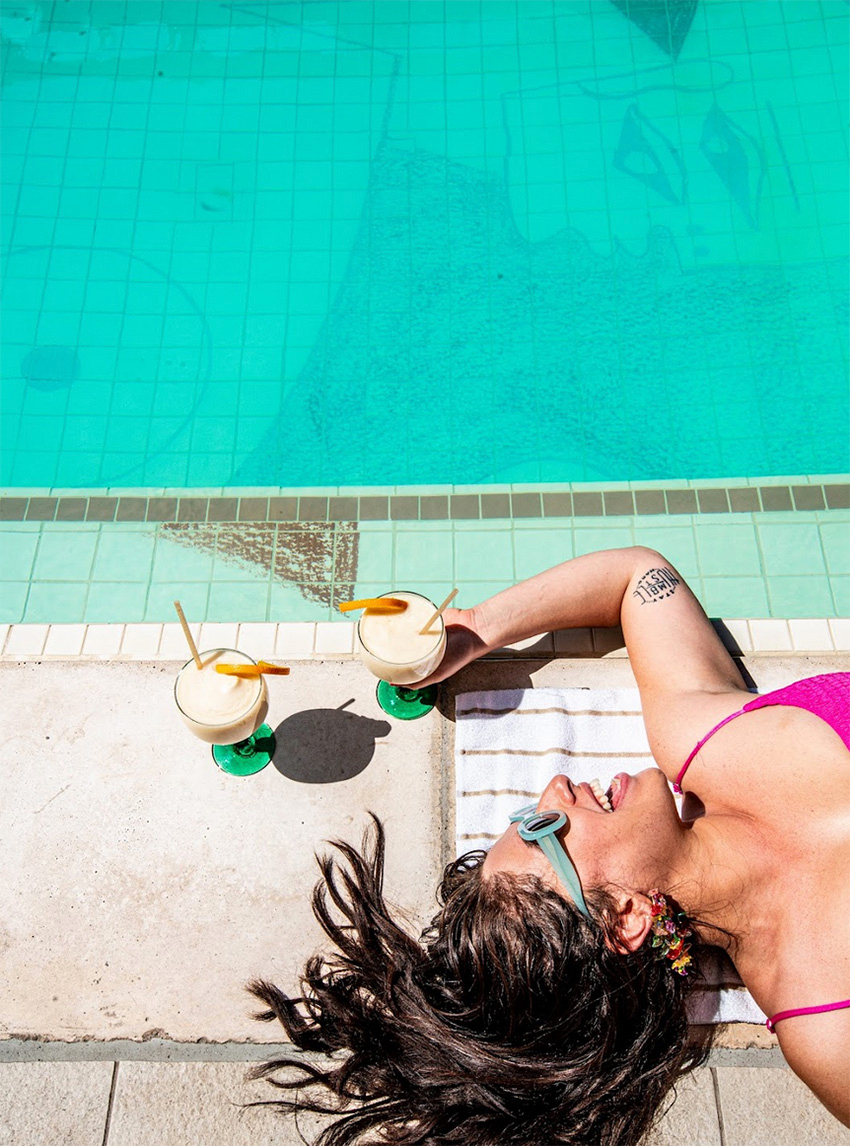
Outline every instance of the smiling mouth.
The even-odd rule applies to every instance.
[[[608,791],[604,791],[598,779],[589,780],[589,786],[597,802],[604,811],[610,813],[614,811],[612,804],[612,799],[615,793],[615,783],[619,789],[619,782],[616,777]]]
[[[627,774],[617,774],[613,779],[607,791],[603,790],[601,783],[598,779],[593,779],[586,784],[600,807],[605,813],[612,813],[617,810],[629,778]]]

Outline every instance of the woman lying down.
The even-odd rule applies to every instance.
[[[557,628],[622,625],[656,768],[616,779],[607,792],[555,775],[535,804],[516,812],[490,851],[466,854],[447,868],[439,890],[440,911],[418,942],[395,921],[382,896],[383,835],[379,824],[363,852],[340,843],[341,863],[325,859],[313,908],[337,952],[309,961],[296,998],[266,983],[253,983],[266,1020],[279,1019],[295,1046],[309,1052],[340,1052],[329,1065],[270,1063],[257,1070],[283,1088],[282,1109],[340,1110],[317,1140],[323,1146],[363,1143],[476,1146],[636,1143],[651,1125],[678,1077],[705,1059],[706,1048],[689,1040],[686,1006],[704,943],[724,947],[778,1039],[787,1062],[835,1117],[850,1126],[850,673],[820,675],[762,696],[753,696],[680,573],[656,551],[632,548],[582,556],[525,581],[469,610],[448,610],[448,648],[435,682],[490,650]],[[681,818],[667,781],[686,792]]]

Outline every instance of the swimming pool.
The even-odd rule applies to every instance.
[[[843,2],[613,4],[603,0],[569,2],[159,3],[4,4],[5,422],[2,485],[50,487],[317,486],[692,478],[847,471],[847,7]]]
[[[197,586],[201,615],[253,618],[331,609],[332,586],[371,583],[438,552],[446,578],[490,588],[564,545],[545,526],[615,544],[645,537],[653,510],[607,513],[603,498],[652,486],[662,501],[658,527],[696,531],[699,519],[670,490],[828,487],[847,472],[847,5],[841,1],[627,3],[620,0],[290,3],[86,2],[4,4],[3,229],[4,277],[2,474],[16,555],[5,567],[4,619],[164,619],[165,597],[183,578]],[[727,614],[833,615],[846,599],[846,561],[828,534],[842,508],[821,491],[786,506],[816,545],[822,590],[808,612],[771,588],[761,529],[783,523],[749,517],[738,576],[752,586],[718,603]],[[513,498],[570,496],[598,493],[600,514],[514,517]],[[457,540],[472,527],[431,499],[508,497],[507,507],[476,517],[489,542]],[[368,516],[391,493],[402,516]],[[803,585],[805,570],[793,562],[778,573]],[[188,502],[205,502],[203,523]]]

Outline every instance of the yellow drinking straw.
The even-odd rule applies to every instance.
[[[184,614],[182,607],[179,601],[175,600],[174,605],[193,658],[197,669],[201,671],[203,666],[200,659],[199,654]]]
[[[425,626],[419,631],[421,635],[425,635],[435,621],[440,617],[443,612],[451,602],[457,596],[459,589],[455,587],[430,618]]]

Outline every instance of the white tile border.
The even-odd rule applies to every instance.
[[[158,654],[158,659],[163,659],[184,662],[188,659],[190,655],[185,636],[179,623],[173,622],[162,624],[162,632]],[[196,645],[200,643],[201,631],[201,623],[189,623],[189,628]]]
[[[318,622],[315,627],[314,652],[316,656],[351,656],[354,651],[354,624],[349,622]]]
[[[792,619],[787,622],[795,651],[816,651],[829,652],[834,650],[833,640],[829,625],[826,619]]]
[[[315,642],[315,624],[307,622],[278,623],[274,655],[281,659],[308,659],[312,656]]]
[[[162,632],[162,624],[143,623],[132,623],[123,626],[123,636],[119,655],[121,659],[148,660],[156,657],[159,649]]]
[[[200,637],[198,641],[199,651],[209,650],[221,648],[235,649],[238,636],[238,623],[228,623],[202,622],[200,629]]]
[[[271,622],[264,623],[239,623],[235,647],[256,660],[264,659],[268,660],[275,655],[278,624]]]
[[[850,650],[850,618],[830,618],[828,622],[834,645],[837,650],[843,651]]]
[[[79,656],[83,650],[83,644],[86,634],[86,624],[65,624],[63,625],[50,625],[43,651],[45,656]]]
[[[731,619],[723,622],[731,640],[723,640],[727,648],[734,652],[749,653],[755,651],[747,620]],[[721,631],[721,637],[726,636]]]
[[[780,619],[768,618],[770,619],[754,619],[749,621],[749,626],[754,652],[775,651],[792,651],[794,647],[788,622]]]
[[[178,623],[138,623],[129,624],[0,624],[0,659],[9,660],[30,658],[148,660],[183,662],[189,656],[184,636]],[[355,655],[353,622],[238,623],[199,623],[190,627],[199,647],[244,647],[249,654],[282,660],[350,658]],[[733,652],[748,655],[771,654],[850,653],[850,618],[723,619]],[[545,634],[496,651],[492,658],[572,656],[626,657],[621,630],[580,628]]]
[[[589,628],[578,628],[567,630],[561,630],[553,632],[555,654],[565,657],[574,657],[591,656],[593,652],[593,630]]]
[[[550,632],[530,637],[495,650],[490,655],[494,658],[510,658],[532,653],[543,658],[553,656],[555,651],[554,634]]]
[[[4,655],[40,656],[43,651],[47,638],[51,626],[44,624],[12,624],[9,629],[4,646]]]
[[[124,625],[100,623],[87,625],[82,648],[82,656],[104,659],[110,659],[118,654],[123,637]],[[56,625],[50,628],[60,628],[65,627]]]

